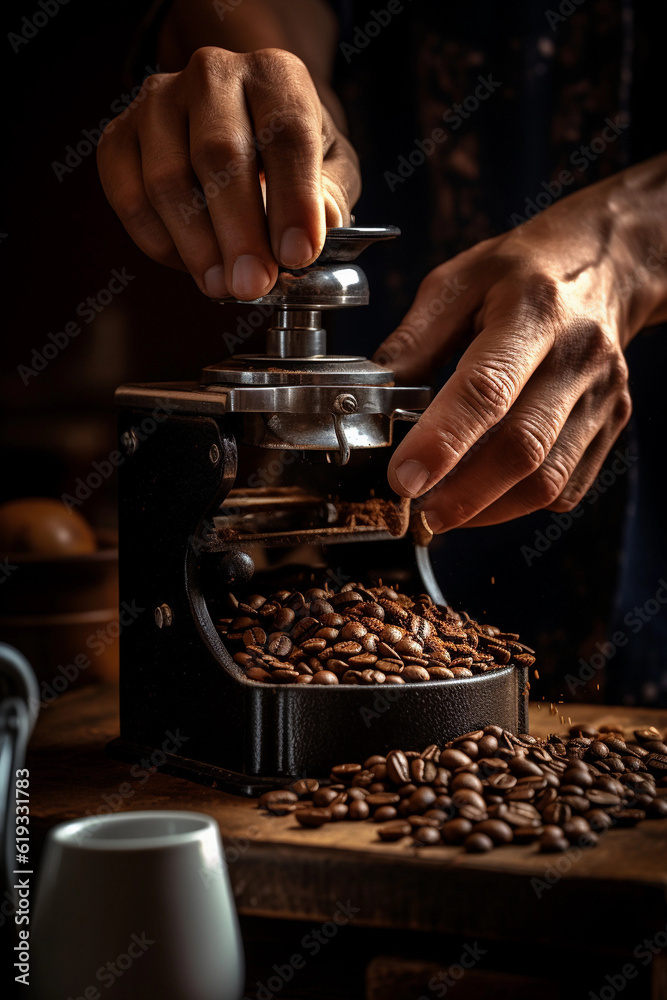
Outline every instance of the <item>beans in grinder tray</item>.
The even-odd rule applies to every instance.
[[[586,736],[581,736],[582,727],[573,726],[568,734],[550,736],[546,741],[491,726],[462,735],[441,748],[433,745],[419,753],[397,749],[361,761],[333,765],[328,779],[299,779],[288,788],[267,792],[259,799],[259,806],[273,816],[290,816],[306,828],[342,820],[374,823],[380,842],[410,841],[416,847],[460,845],[468,853],[486,853],[504,845],[535,843],[542,854],[564,852],[573,846],[586,849],[596,846],[601,835],[611,826],[628,827],[647,819],[667,818],[667,755],[655,748],[665,744],[659,731],[650,728],[635,731],[626,738],[623,733],[586,728]],[[612,774],[607,763],[621,745],[625,750]]]
[[[483,625],[449,607],[433,604],[425,594],[414,599],[383,586],[364,588],[357,584],[348,584],[338,592],[313,588],[305,592],[281,590],[269,596],[253,595],[244,602],[228,594],[231,618],[221,619],[216,627],[248,679],[257,683],[303,683],[308,676],[315,685],[362,684],[411,684],[473,676],[509,665],[533,665],[533,652],[518,641],[513,633],[502,633],[494,626]],[[615,750],[600,739],[590,756],[600,760]],[[659,759],[662,742],[654,733],[646,753]],[[486,742],[490,747],[494,734],[487,734]],[[310,660],[318,657],[320,662],[315,669]]]

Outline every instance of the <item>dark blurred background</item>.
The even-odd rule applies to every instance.
[[[106,202],[97,178],[95,152],[85,130],[93,136],[115,101],[130,89],[121,72],[141,11],[129,0],[95,3],[71,0],[15,51],[10,39],[3,40],[6,77],[4,108],[4,209],[0,228],[5,286],[0,386],[0,502],[19,496],[69,494],[116,447],[113,391],[123,381],[193,380],[201,367],[225,355],[223,332],[235,328],[244,310],[207,302],[189,277],[154,264],[134,246]],[[543,512],[497,528],[455,532],[437,543],[436,559],[442,585],[452,603],[512,631],[540,649],[540,679],[534,682],[533,695],[553,702],[566,694],[562,679],[605,638],[613,612],[623,545],[623,522],[631,473],[616,476],[602,496],[557,537],[552,515]],[[392,194],[382,176],[423,132],[406,67],[414,52],[405,17],[385,30],[356,62],[338,61],[339,88],[349,112],[353,139],[362,153],[365,190],[355,215],[359,224],[398,224],[405,239],[369,251],[364,262],[371,282],[371,307],[335,318],[333,346],[356,353],[361,337],[369,354],[407,309],[420,278],[438,261],[431,229],[434,204],[429,170]],[[112,473],[77,509],[97,527],[114,528],[116,475]],[[654,97],[662,90],[659,68],[651,55],[646,25],[638,24],[633,60],[645,94]],[[636,153],[640,157],[661,147],[664,114],[658,127],[650,104],[645,99],[636,109]],[[73,321],[82,330],[34,377],[18,366],[35,367],[35,356]],[[32,1],[5,6],[5,34],[21,31],[22,18],[40,9]],[[132,278],[91,320],[85,300],[103,301],[114,270]],[[654,338],[647,337],[634,349],[639,358],[632,374],[654,367]],[[365,18],[367,5],[344,4],[344,31]],[[500,153],[508,135],[498,128],[497,184],[511,171]],[[605,673],[587,684],[586,696],[600,701],[605,695]],[[533,559],[526,552],[548,528],[554,541]],[[658,407],[653,387],[637,389],[646,407]],[[620,679],[612,695],[629,701],[636,697]]]

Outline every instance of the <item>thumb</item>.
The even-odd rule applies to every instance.
[[[393,369],[399,381],[409,381],[421,378],[450,357],[471,327],[473,311],[476,307],[478,297],[469,278],[459,266],[452,267],[453,261],[435,269],[422,281],[412,306],[399,325],[380,346],[373,356],[373,361]]]

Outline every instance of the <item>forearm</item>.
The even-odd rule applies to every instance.
[[[194,51],[204,46],[216,46],[237,52],[249,52],[266,48],[277,48],[292,52],[304,62],[314,82],[322,103],[330,113],[337,128],[346,134],[346,121],[341,105],[330,84],[338,36],[338,26],[332,11],[324,0],[218,0],[217,7],[212,0],[175,0],[160,33],[158,49],[159,62],[163,70],[171,72],[183,69]]]

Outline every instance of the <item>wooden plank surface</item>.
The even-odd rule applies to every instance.
[[[305,831],[290,817],[270,817],[257,810],[255,802],[156,772],[131,772],[131,765],[108,757],[103,748],[117,733],[117,703],[115,689],[90,687],[64,695],[43,711],[30,751],[33,831],[38,840],[53,823],[82,815],[126,810],[174,808],[206,812],[217,819],[224,839],[230,874],[240,912],[251,915],[329,921],[340,903],[351,903],[353,923],[367,926],[425,930],[497,939],[530,939],[547,945],[561,941],[572,947],[585,936],[589,949],[628,951],[667,924],[667,820],[643,822],[633,829],[609,831],[594,850],[572,849],[563,855],[540,855],[533,845],[505,847],[485,855],[468,855],[455,847],[417,848],[406,843],[382,844],[372,823],[341,823]],[[568,705],[567,713],[577,722],[620,721],[624,726],[667,725],[667,711]],[[547,708],[531,708],[531,731],[540,736],[560,727]],[[610,937],[607,922],[590,919],[607,908],[625,914],[622,926]]]

